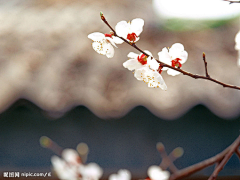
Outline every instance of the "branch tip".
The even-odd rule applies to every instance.
[[[105,18],[102,11],[100,11],[100,16],[102,20],[105,20]]]
[[[203,58],[205,58],[205,53],[203,51]]]
[[[178,147],[174,149],[173,152],[174,157],[177,158],[181,157],[184,153],[184,151],[182,147]]]
[[[163,152],[165,148],[163,144],[164,143],[158,142],[156,146],[157,150],[161,152],[162,150]]]

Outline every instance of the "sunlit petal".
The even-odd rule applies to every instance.
[[[131,31],[134,32],[138,37],[140,35],[143,30],[144,22],[144,20],[139,18],[135,18],[137,19],[133,19],[131,22]]]
[[[115,27],[115,30],[118,36],[122,37],[126,39],[129,31],[129,27],[130,28],[128,23],[125,21],[120,21],[120,23],[119,21]]]
[[[104,39],[105,37],[105,35],[101,33],[97,32],[95,32],[90,34],[89,33],[88,38],[94,41],[100,41]]]

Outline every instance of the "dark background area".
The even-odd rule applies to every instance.
[[[78,143],[83,142],[87,143],[90,150],[87,162],[97,162],[104,170],[105,177],[111,173],[116,173],[119,169],[124,168],[129,169],[134,177],[146,177],[147,168],[151,165],[160,164],[161,160],[160,155],[156,149],[156,142],[162,142],[165,146],[168,154],[175,148],[179,146],[185,150],[184,155],[174,163],[180,169],[201,161],[215,155],[223,150],[235,140],[239,134],[240,124],[240,118],[230,119],[222,119],[214,115],[205,107],[201,105],[196,106],[183,116],[178,119],[171,121],[162,119],[155,116],[144,107],[140,106],[133,109],[124,117],[117,119],[101,119],[96,116],[84,106],[80,106],[76,107],[61,117],[56,118],[50,117],[48,113],[42,110],[30,102],[25,100],[19,100],[4,112],[0,116],[0,168],[1,172],[8,171],[33,172],[47,172],[51,171],[51,166],[50,157],[55,154],[51,151],[42,147],[39,142],[40,136],[47,136],[64,148],[71,148],[75,149]],[[219,175],[240,175],[240,164],[236,155],[233,156]],[[213,166],[205,169],[198,173],[200,175],[210,175],[213,170]]]

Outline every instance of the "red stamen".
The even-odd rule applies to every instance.
[[[157,71],[160,73],[158,74],[161,74],[163,70],[161,69],[164,67],[160,66],[159,67]]]
[[[175,67],[176,66],[181,68],[182,66],[182,65],[179,61],[183,60],[179,58],[177,58],[171,61],[172,63],[172,67]]]
[[[141,54],[143,55],[137,57],[138,61],[143,65],[147,64],[147,56],[145,54]]]
[[[106,36],[104,37],[108,37],[112,38],[112,34],[106,34],[108,33],[104,34]]]
[[[137,37],[139,37],[134,33],[129,34],[127,35],[127,39],[130,41],[135,42]]]

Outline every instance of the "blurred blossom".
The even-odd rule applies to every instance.
[[[130,171],[129,171],[125,169],[120,169],[117,174],[112,174],[109,176],[109,180],[130,180],[131,179],[131,175]]]
[[[240,31],[236,34],[235,39],[235,44],[236,42],[235,47],[235,48],[238,52],[238,59],[237,63],[239,67],[240,65]]]
[[[150,179],[153,180],[168,180],[170,176],[170,173],[167,171],[162,170],[159,166],[153,165],[154,166],[150,166],[148,170],[148,174]]]
[[[57,156],[53,156],[51,159],[51,160],[54,170],[59,178],[65,180],[78,180],[80,176],[79,169],[81,164],[81,160],[76,151],[72,149],[64,149],[62,153],[62,159]]]
[[[71,165],[67,163],[67,162],[56,156],[53,156],[51,159],[51,160],[54,170],[56,173],[59,179],[64,180],[78,180],[79,178],[78,166]]]
[[[82,165],[82,163],[79,168],[80,173],[82,177],[82,180],[98,180],[102,177],[103,171],[101,167],[100,169],[100,166],[95,163],[90,163],[86,165]]]

